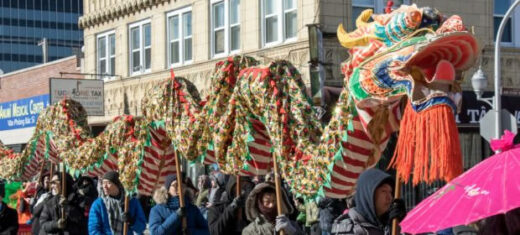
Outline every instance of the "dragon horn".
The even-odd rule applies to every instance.
[[[371,9],[366,9],[357,17],[356,22],[356,26],[357,28],[366,27],[369,25],[368,21],[369,21],[373,13],[373,10]]]
[[[342,23],[339,25],[337,31],[337,36],[340,43],[343,47],[350,48],[357,46],[364,46],[368,44],[370,39],[378,39],[374,32],[374,27],[375,29],[374,23],[368,23],[368,21],[372,15],[373,11],[372,9],[367,9],[362,12],[357,18],[356,23],[357,29],[351,33],[347,33],[344,28]]]

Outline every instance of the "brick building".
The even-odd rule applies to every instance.
[[[65,75],[68,78],[83,78],[83,75],[76,75],[73,73],[79,73],[80,69],[77,65],[77,61],[76,56],[71,56],[48,63],[35,66],[5,74],[0,75],[0,140],[5,144],[19,151],[33,134],[37,117],[41,110],[49,105],[49,78],[54,77],[61,77],[63,73],[70,73]]]

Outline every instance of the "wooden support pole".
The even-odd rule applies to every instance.
[[[272,157],[274,172],[275,188],[276,192],[277,212],[278,215],[282,215],[283,214],[282,205],[282,196],[280,176],[278,172],[278,167],[275,154],[272,154]],[[282,231],[279,232],[280,235],[284,235],[284,232]]]
[[[54,165],[51,161],[50,163],[50,170],[49,175],[50,173],[49,179],[52,179],[54,172],[53,171]]]
[[[65,164],[62,160],[62,164],[61,181],[61,194],[63,199],[66,200],[67,200],[66,179]],[[61,218],[64,219],[65,219],[65,209],[63,206],[61,209]]]
[[[177,184],[178,188],[177,190],[177,194],[179,197],[180,206],[182,209],[180,210],[184,210],[185,206],[185,203],[183,189],[183,182],[180,165],[180,158],[179,158],[177,150],[175,150],[175,161],[177,180]],[[187,220],[185,215],[181,218],[182,220],[182,234],[187,234]]]
[[[127,195],[125,195],[124,204],[124,212],[127,213],[129,209],[129,196]],[[123,234],[126,235],[128,232],[128,226],[129,226],[127,222],[125,222],[124,225],[123,230]]]

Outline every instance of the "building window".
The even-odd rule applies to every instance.
[[[506,24],[503,32],[501,42],[506,46],[511,46],[520,47],[520,30],[517,30],[520,23],[520,10],[516,9],[511,15]],[[494,28],[493,41],[495,41],[500,24],[510,6],[511,6],[512,2],[511,0],[494,0],[494,14],[493,18],[494,24]]]
[[[130,40],[129,39],[130,47],[130,74],[135,75],[150,72],[151,66],[151,27],[150,20],[146,20],[131,24],[130,24],[129,28]]]
[[[240,0],[212,0],[211,3],[211,44],[212,56],[215,57],[223,56],[238,52],[240,48]]]
[[[297,0],[262,0],[262,39],[264,46],[268,47],[274,45],[285,42],[296,40],[298,30],[297,15]]]
[[[191,7],[188,7],[168,13],[167,16],[168,50],[168,60],[170,66],[175,66],[190,63],[192,60],[192,16]]]
[[[384,13],[384,10],[387,5],[388,0],[352,0],[352,11],[351,22],[353,22],[351,26],[351,30],[355,28],[355,22],[357,18],[364,10],[369,9],[373,9],[374,13],[379,14]],[[395,9],[399,7],[403,4],[407,4],[406,5],[410,4],[410,0],[393,0],[394,3],[392,8]]]
[[[111,31],[97,35],[97,73],[104,75],[99,77],[107,80],[108,79],[112,79],[115,74],[115,35],[115,31]]]

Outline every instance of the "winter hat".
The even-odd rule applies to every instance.
[[[119,179],[119,173],[115,171],[109,171],[103,175],[103,179],[109,180],[111,182],[119,186],[121,186],[122,185]]]
[[[164,187],[167,189],[169,189],[172,183],[177,180],[177,176],[175,174],[171,174],[167,176],[166,175],[165,184],[164,182]]]

